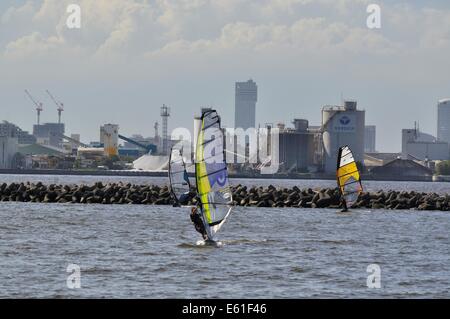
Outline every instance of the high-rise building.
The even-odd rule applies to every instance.
[[[443,99],[438,102],[437,131],[437,137],[439,141],[441,141],[446,142],[450,144],[450,99]]]
[[[256,118],[257,87],[256,83],[251,79],[246,82],[235,82],[235,128],[241,128],[245,130],[249,128],[255,128]]]
[[[376,126],[374,125],[367,125],[365,126],[364,145],[364,152],[367,153],[375,153],[376,151]]]

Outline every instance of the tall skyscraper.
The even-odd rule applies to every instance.
[[[372,153],[376,152],[376,126],[374,125],[367,125],[365,126],[364,143],[364,152],[367,153]]]
[[[450,99],[443,99],[438,102],[437,131],[437,137],[439,141],[442,141],[446,142],[450,144]]]
[[[256,116],[257,89],[257,84],[251,79],[246,82],[236,82],[235,87],[235,128],[242,128],[245,130],[249,128],[255,128],[256,122],[255,118]]]

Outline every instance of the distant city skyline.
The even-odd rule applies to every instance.
[[[437,101],[450,97],[449,63],[450,41],[450,3],[446,1],[378,1],[382,9],[382,29],[369,31],[366,26],[366,6],[373,1],[357,0],[284,1],[272,0],[257,1],[169,2],[151,2],[134,0],[78,1],[82,9],[82,26],[80,30],[70,30],[65,27],[67,0],[17,1],[6,0],[0,3],[0,118],[16,124],[30,132],[37,119],[34,108],[23,92],[25,88],[45,104],[40,122],[58,122],[57,108],[44,91],[49,90],[66,106],[62,116],[67,135],[78,133],[83,141],[98,140],[99,127],[106,123],[118,123],[123,135],[139,134],[152,137],[154,121],[160,122],[159,109],[164,103],[172,108],[168,129],[185,126],[192,130],[192,119],[202,106],[214,106],[222,116],[224,126],[234,126],[234,83],[252,78],[259,86],[255,125],[279,121],[291,125],[292,118],[306,118],[312,126],[321,124],[321,106],[341,104],[341,97],[357,100],[359,107],[366,110],[366,122],[377,126],[377,151],[397,152],[401,150],[402,128],[412,128],[414,121],[420,121],[421,130],[435,135],[437,130]]]

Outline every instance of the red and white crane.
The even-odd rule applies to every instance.
[[[61,122],[61,115],[64,110],[64,104],[61,102],[56,100],[53,95],[48,91],[50,90],[46,90],[47,93],[56,105],[57,106],[58,116],[58,124],[62,123]]]
[[[35,104],[37,113],[37,125],[40,125],[40,115],[43,110],[43,103],[35,100],[29,92],[25,88],[25,92],[33,103]]]

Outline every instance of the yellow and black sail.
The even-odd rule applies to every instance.
[[[337,160],[337,180],[338,186],[342,196],[344,199],[347,206],[351,206],[357,199],[359,195],[363,190],[361,182],[360,173],[358,169],[352,153],[348,146],[344,146],[339,149]]]

